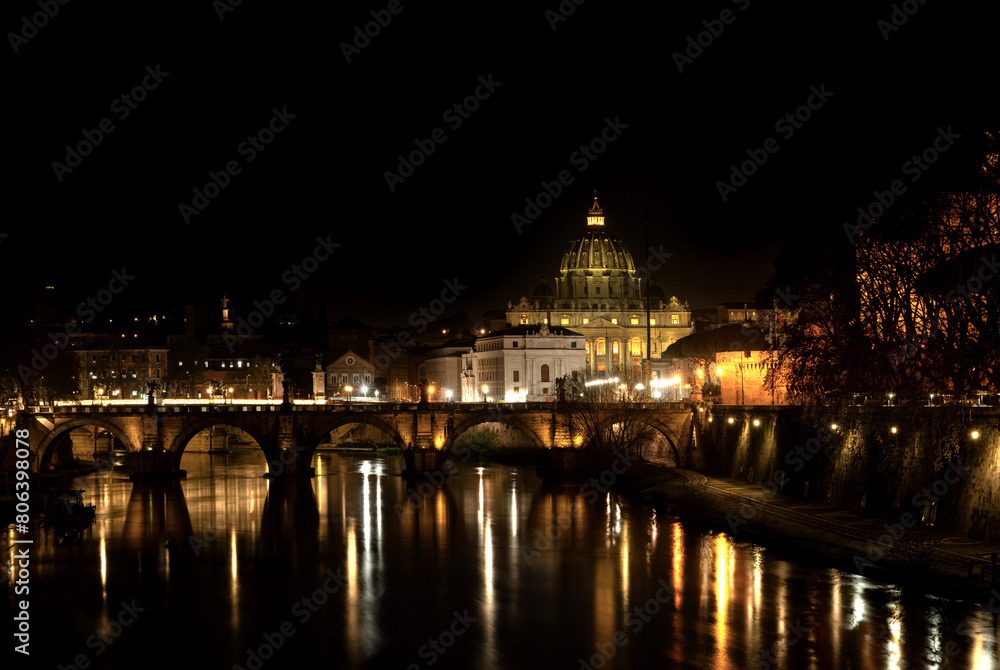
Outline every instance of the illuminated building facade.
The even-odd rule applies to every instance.
[[[658,358],[670,344],[690,333],[691,313],[688,305],[671,296],[668,301],[660,288],[640,281],[645,273],[637,272],[632,256],[624,244],[606,228],[604,214],[595,194],[593,203],[587,212],[585,229],[571,241],[562,259],[554,290],[544,282],[534,289],[531,300],[523,296],[517,304],[507,302],[507,321],[514,327],[545,324],[572,329],[585,338],[586,371],[591,377],[625,372],[639,376],[647,348],[647,323],[646,302],[649,298],[650,358]]]
[[[583,335],[566,328],[542,324],[516,327],[502,330],[477,338],[474,350],[462,356],[462,402],[475,402],[502,400],[511,401],[558,401],[557,379],[564,376],[570,379],[582,379],[586,368],[585,341]]]

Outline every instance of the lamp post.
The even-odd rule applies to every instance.
[[[348,393],[348,407],[350,404],[351,399],[351,395],[353,391],[353,387],[351,385],[347,385],[344,390]]]
[[[452,391],[448,388],[445,393],[447,401],[451,403],[452,397]]]
[[[488,385],[484,384],[483,384],[481,388],[484,402],[488,402],[488,395],[489,389]]]

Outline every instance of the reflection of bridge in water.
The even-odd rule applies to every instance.
[[[521,433],[532,446],[551,450],[554,465],[570,462],[586,438],[581,424],[567,404],[561,403],[424,403],[420,404],[368,403],[356,405],[166,405],[42,406],[28,408],[32,466],[44,470],[54,463],[72,461],[71,430],[85,428],[110,432],[131,456],[137,476],[183,476],[179,463],[186,447],[200,431],[220,425],[235,427],[252,437],[268,460],[268,476],[313,476],[312,462],[317,448],[337,428],[364,423],[377,429],[402,450],[407,470],[428,471],[442,468],[455,441],[466,432],[484,424],[499,423]],[[676,463],[682,466],[691,460],[694,406],[688,403],[650,403],[628,411],[662,435]],[[621,416],[619,406],[609,405],[595,414],[609,427]]]

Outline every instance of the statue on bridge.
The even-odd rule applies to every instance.
[[[148,391],[147,390],[148,398],[148,405],[155,405],[155,393],[159,388],[159,384],[154,380],[150,380],[146,383]]]

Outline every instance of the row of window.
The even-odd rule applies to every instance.
[[[109,377],[113,379],[117,378],[117,373],[113,371],[102,370],[98,373],[91,373],[91,379],[99,379],[97,378],[105,379]],[[122,378],[137,378],[137,374],[134,372],[126,371],[121,374]],[[160,378],[160,372],[159,367],[153,370],[152,378]]]
[[[234,368],[244,368],[244,361],[240,360],[238,361],[223,361],[219,363],[219,369]],[[202,361],[205,368],[209,367],[209,361]],[[183,367],[183,361],[178,361],[178,367]],[[246,368],[251,368],[249,361],[246,361]],[[198,361],[194,361],[194,365],[198,366]],[[159,357],[157,355],[157,361],[159,361]]]
[[[351,382],[355,385],[361,384],[363,379],[363,385],[371,385],[371,377],[370,373],[365,373],[363,376],[359,373],[352,373]],[[345,373],[340,375],[340,385],[348,385],[349,375]],[[337,385],[337,374],[331,372],[329,382],[331,386]],[[356,389],[355,390],[360,391],[360,389]]]
[[[573,318],[568,315],[562,315],[560,318],[560,325],[564,326],[577,325],[572,323]],[[680,314],[670,314],[670,325],[680,325]],[[642,325],[639,317],[633,316],[629,318],[629,325]],[[520,314],[520,325],[528,325],[528,314]],[[587,317],[582,317],[580,325],[587,325],[591,319]],[[657,322],[655,318],[650,318],[649,323],[650,326],[656,326]],[[609,319],[612,323],[617,325],[619,321],[617,317]],[[543,322],[547,323],[548,319],[543,319]]]
[[[133,363],[137,362],[137,356],[134,354],[130,355],[128,361],[126,361],[126,355],[122,353],[121,362],[129,362]],[[108,362],[108,354],[101,354],[101,362]],[[118,362],[118,358],[117,354],[111,354],[111,362]],[[98,363],[97,354],[92,354],[92,364]],[[161,354],[155,354],[155,362],[160,362],[161,358],[160,359]]]
[[[540,368],[540,382],[550,382],[550,369],[547,364],[543,364]],[[512,370],[512,382],[519,382],[519,370]]]

